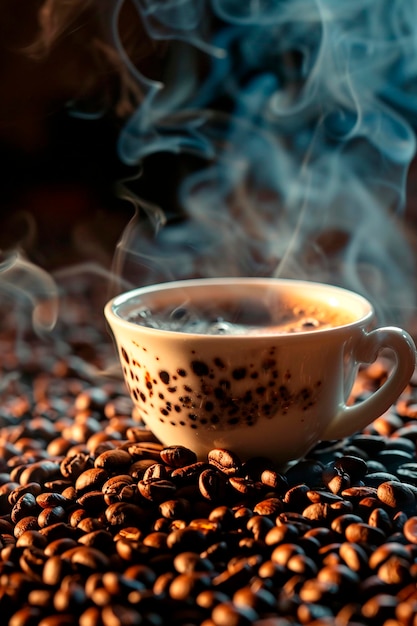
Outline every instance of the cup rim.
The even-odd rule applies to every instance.
[[[371,303],[363,296],[345,288],[330,284],[313,281],[285,278],[263,277],[222,277],[218,278],[196,278],[156,283],[135,288],[116,295],[106,303],[104,310],[105,316],[109,324],[116,324],[127,329],[138,328],[142,334],[155,336],[168,334],[177,337],[197,337],[202,341],[225,340],[242,340],[242,336],[247,340],[255,340],[259,341],[260,337],[300,337],[315,336],[319,333],[335,333],[363,325],[371,321],[374,315],[374,309]],[[351,321],[335,326],[279,334],[273,331],[260,334],[237,333],[221,335],[200,333],[189,331],[185,332],[176,330],[153,328],[130,321],[117,314],[116,308],[139,296],[158,292],[207,286],[227,286],[232,284],[239,285],[259,285],[257,286],[280,285],[288,289],[311,291],[319,289],[330,297],[337,296],[348,299],[362,309],[362,315]]]

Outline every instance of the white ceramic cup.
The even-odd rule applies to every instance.
[[[324,284],[286,279],[254,278],[221,278],[217,279],[195,279],[148,286],[121,294],[106,304],[105,315],[115,339],[127,387],[141,417],[147,426],[164,445],[184,445],[195,451],[199,458],[204,458],[209,450],[220,447],[234,451],[243,459],[255,456],[266,456],[280,464],[303,457],[318,441],[344,438],[363,428],[383,413],[397,398],[409,381],[414,370],[416,357],[415,343],[407,332],[397,327],[372,328],[374,313],[372,306],[365,298],[344,289]],[[162,310],[179,312],[211,308],[210,314],[218,310],[253,326],[250,330],[238,328],[235,334],[210,334],[191,327],[186,331],[148,327],[137,322],[144,316]],[[389,349],[394,357],[394,365],[386,382],[372,395],[354,406],[347,405],[359,366],[373,362],[382,349]],[[301,321],[288,322],[287,316],[297,310]],[[283,312],[281,319],[269,320],[278,312]]]

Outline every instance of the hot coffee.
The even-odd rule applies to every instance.
[[[373,307],[361,296],[333,286],[292,280],[241,278],[199,279],[144,287],[118,296],[106,305],[106,315],[115,336],[125,381],[139,415],[160,441],[167,445],[176,444],[191,448],[201,459],[213,448],[231,449],[243,458],[266,455],[282,464],[302,456],[321,439],[342,438],[362,428],[387,409],[409,380],[415,364],[415,346],[410,336],[401,329],[389,327],[370,330],[373,323]],[[356,406],[349,406],[348,399],[360,364],[372,362],[381,349],[389,349],[397,361],[391,374],[380,390]]]
[[[299,333],[345,325],[353,321],[354,317],[347,312],[338,310],[324,304],[306,300],[288,300],[273,298],[271,294],[264,301],[247,297],[243,298],[232,297],[229,299],[212,297],[208,300],[201,298],[194,298],[192,302],[179,298],[175,293],[176,300],[166,306],[142,305],[135,308],[132,302],[128,311],[122,310],[116,312],[129,321],[150,328],[177,332],[218,335],[266,334]]]

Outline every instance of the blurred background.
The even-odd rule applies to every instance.
[[[66,30],[51,33],[50,47],[39,40],[41,12],[43,1],[21,0],[18,10],[14,1],[2,0],[2,16],[0,22],[0,164],[0,248],[3,252],[18,246],[36,263],[49,269],[92,260],[109,268],[116,244],[133,211],[131,204],[121,200],[116,188],[119,179],[133,174],[120,161],[115,151],[121,121],[112,108],[112,93],[118,86],[119,74],[92,46],[93,39],[102,35],[96,11],[89,10],[89,2],[60,3],[63,10],[68,5]],[[73,115],[70,104],[87,102],[82,115]],[[131,18],[137,14],[132,12],[127,20],[132,27]],[[74,20],[71,16],[71,3],[74,10]]]
[[[117,152],[117,143],[124,123],[134,109],[129,110],[129,97],[119,98],[123,88],[123,68],[110,49],[100,43],[109,40],[108,25],[116,2],[104,0],[99,5],[92,0],[20,0],[18,11],[14,0],[2,0],[2,18],[0,22],[0,155],[1,159],[0,232],[0,251],[21,248],[34,263],[48,270],[67,267],[75,263],[92,261],[106,268],[111,267],[116,246],[134,212],[134,205],[123,197],[120,180],[136,178],[135,191],[141,198],[175,212],[175,190],[183,167],[187,168],[187,156],[179,160],[174,153],[162,152],[148,156],[139,167],[130,167],[121,161]],[[171,42],[169,38],[150,38],[143,26],[133,2],[125,1],[119,16],[119,30],[122,44],[134,64],[149,78],[158,80],[168,71]],[[414,248],[417,217],[417,179],[416,162],[413,158],[407,173],[405,210],[401,218],[401,226]],[[323,249],[337,256],[340,243],[335,229],[326,240],[326,232],[319,242]],[[58,5],[61,19],[54,23],[54,10]]]

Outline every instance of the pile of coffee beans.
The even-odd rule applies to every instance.
[[[229,450],[213,449],[204,460],[197,459],[193,451],[177,445],[162,446],[137,417],[122,382],[99,373],[115,352],[105,330],[89,326],[85,310],[76,329],[61,329],[59,339],[48,341],[6,332],[0,334],[2,353],[0,386],[0,622],[12,626],[245,626],[336,625],[415,626],[417,609],[417,386],[413,380],[393,407],[366,429],[341,442],[322,442],[306,458],[283,470],[262,457],[243,461]],[[362,373],[353,395],[359,400],[381,384],[388,373],[385,361],[380,361]]]

